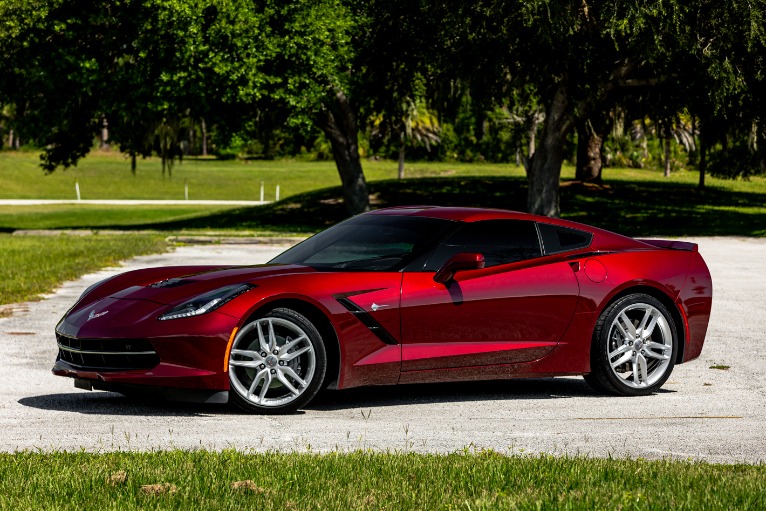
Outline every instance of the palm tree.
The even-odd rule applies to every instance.
[[[438,145],[441,141],[440,136],[441,128],[435,115],[422,105],[418,105],[409,98],[405,98],[405,104],[404,115],[401,121],[399,136],[398,179],[402,179],[404,175],[405,152],[408,141],[414,145],[424,145],[429,152],[431,145]]]
[[[417,102],[406,96],[400,105],[400,114],[395,122],[389,122],[382,116],[378,115],[373,119],[372,124],[371,136],[375,138],[381,138],[390,133],[397,137],[399,146],[398,155],[398,178],[402,179],[404,175],[404,169],[406,150],[408,144],[416,146],[425,146],[428,151],[432,145],[438,145],[441,141],[440,135],[441,129],[436,115],[426,107],[422,101]]]
[[[655,123],[647,119],[635,120],[631,128],[631,137],[636,141],[640,140],[646,153],[646,138],[651,134],[657,135],[660,139],[664,157],[664,176],[669,177],[671,172],[670,145],[672,140],[681,145],[689,153],[696,150],[695,138],[698,134],[693,118],[686,112],[682,112],[659,118]]]

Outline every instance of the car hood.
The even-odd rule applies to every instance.
[[[265,265],[227,267],[168,267],[159,272],[157,268],[133,271],[119,276],[113,281],[106,282],[105,286],[110,287],[105,294],[97,288],[93,294],[84,297],[75,309],[82,309],[103,298],[147,301],[165,305],[181,302],[207,292],[232,284],[249,283],[257,285],[258,280],[268,277],[301,273],[316,272],[311,267],[297,265]]]

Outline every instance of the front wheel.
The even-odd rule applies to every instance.
[[[652,296],[637,292],[619,299],[606,308],[599,318],[594,331],[591,358],[591,373],[585,376],[586,381],[597,390],[620,395],[648,395],[660,388],[671,374],[678,350],[678,340],[672,316],[664,305]]]
[[[251,413],[270,414],[291,413],[304,406],[314,397],[320,388],[325,375],[327,364],[326,351],[319,332],[307,318],[291,309],[277,308],[245,325],[236,335],[229,357],[230,401],[239,408]]]

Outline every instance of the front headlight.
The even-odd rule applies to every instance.
[[[193,299],[175,307],[170,311],[158,317],[159,320],[168,320],[196,316],[207,313],[220,307],[234,298],[242,294],[256,286],[249,284],[236,284],[234,285],[226,286],[210,292],[201,295]]]

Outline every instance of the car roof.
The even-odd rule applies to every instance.
[[[581,228],[593,229],[584,225],[558,219],[521,212],[508,210],[464,207],[416,206],[404,206],[379,209],[366,214],[375,215],[416,216],[466,222],[473,222],[487,220],[527,220]]]
[[[647,244],[626,236],[577,222],[509,210],[462,207],[443,207],[427,205],[421,206],[410,206],[394,207],[375,210],[365,214],[370,215],[409,216],[433,218],[465,222],[472,222],[488,220],[524,220],[550,224],[590,232],[595,236],[591,245],[591,249],[605,250],[610,249],[618,250],[625,249],[650,248]]]

